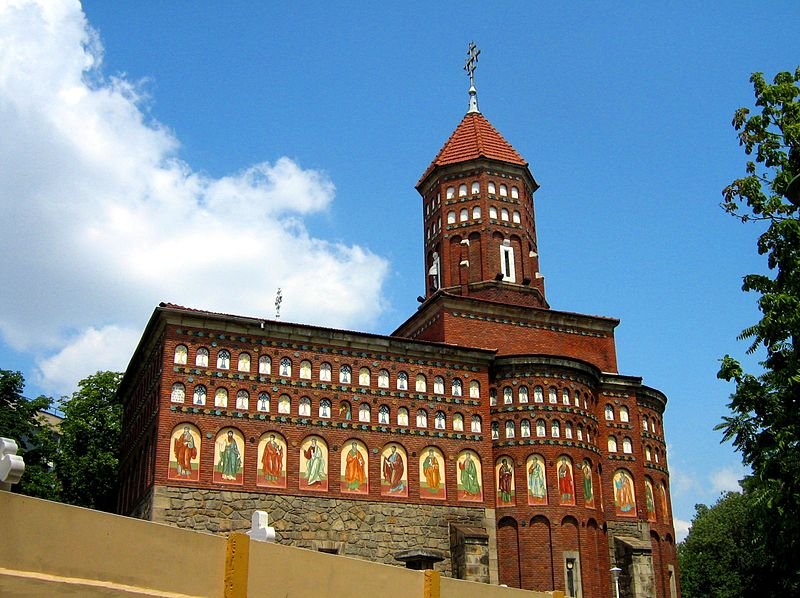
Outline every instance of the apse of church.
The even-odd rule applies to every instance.
[[[614,338],[617,319],[556,311],[547,303],[536,234],[534,195],[539,187],[526,161],[479,111],[474,77],[479,51],[471,44],[466,66],[470,81],[468,111],[418,181],[423,223],[424,294],[418,311],[387,336],[209,312],[166,303],[156,307],[119,388],[124,402],[121,513],[188,528],[223,534],[248,527],[253,509],[268,511],[280,543],[396,564],[395,553],[416,548],[438,550],[445,559],[435,567],[447,575],[535,590],[564,590],[568,596],[613,596],[612,567],[619,567],[621,596],[679,596],[663,418],[667,398],[637,377],[618,374]]]

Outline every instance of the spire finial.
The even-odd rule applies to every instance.
[[[469,94],[470,96],[468,113],[479,113],[477,98],[477,91],[474,84],[474,73],[480,52],[480,51],[472,40],[468,47],[467,58],[464,69],[468,72],[470,83]]]

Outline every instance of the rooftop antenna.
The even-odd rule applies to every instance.
[[[477,91],[474,84],[474,73],[477,64],[480,51],[476,46],[473,40],[471,41],[468,47],[467,58],[464,68],[468,72],[470,81],[469,96],[469,106],[468,113],[480,113],[478,106],[477,95]]]
[[[279,287],[277,290],[275,301],[275,318],[276,320],[280,318],[280,309],[283,298],[282,297],[282,291]]]

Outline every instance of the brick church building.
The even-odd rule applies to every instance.
[[[479,111],[473,84],[468,112],[418,181],[424,227],[425,290],[419,309],[388,336],[199,310],[166,303],[156,307],[119,387],[124,406],[119,513],[217,534],[248,527],[253,509],[267,510],[280,543],[397,564],[397,552],[426,548],[444,557],[435,567],[450,576],[535,590],[563,590],[569,597],[613,597],[612,567],[619,568],[620,596],[675,598],[679,593],[663,419],[667,398],[637,377],[618,374],[614,335],[617,319],[557,311],[549,306],[539,265],[533,198],[538,186],[525,160]]]

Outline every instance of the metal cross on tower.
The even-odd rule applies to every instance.
[[[281,288],[278,288],[275,301],[275,318],[278,319],[280,318],[280,309],[282,301],[283,301]]]
[[[470,83],[469,94],[470,96],[468,113],[479,113],[477,98],[477,92],[474,83],[474,73],[480,53],[474,42],[470,42],[468,49],[466,62],[464,68],[469,74]]]

